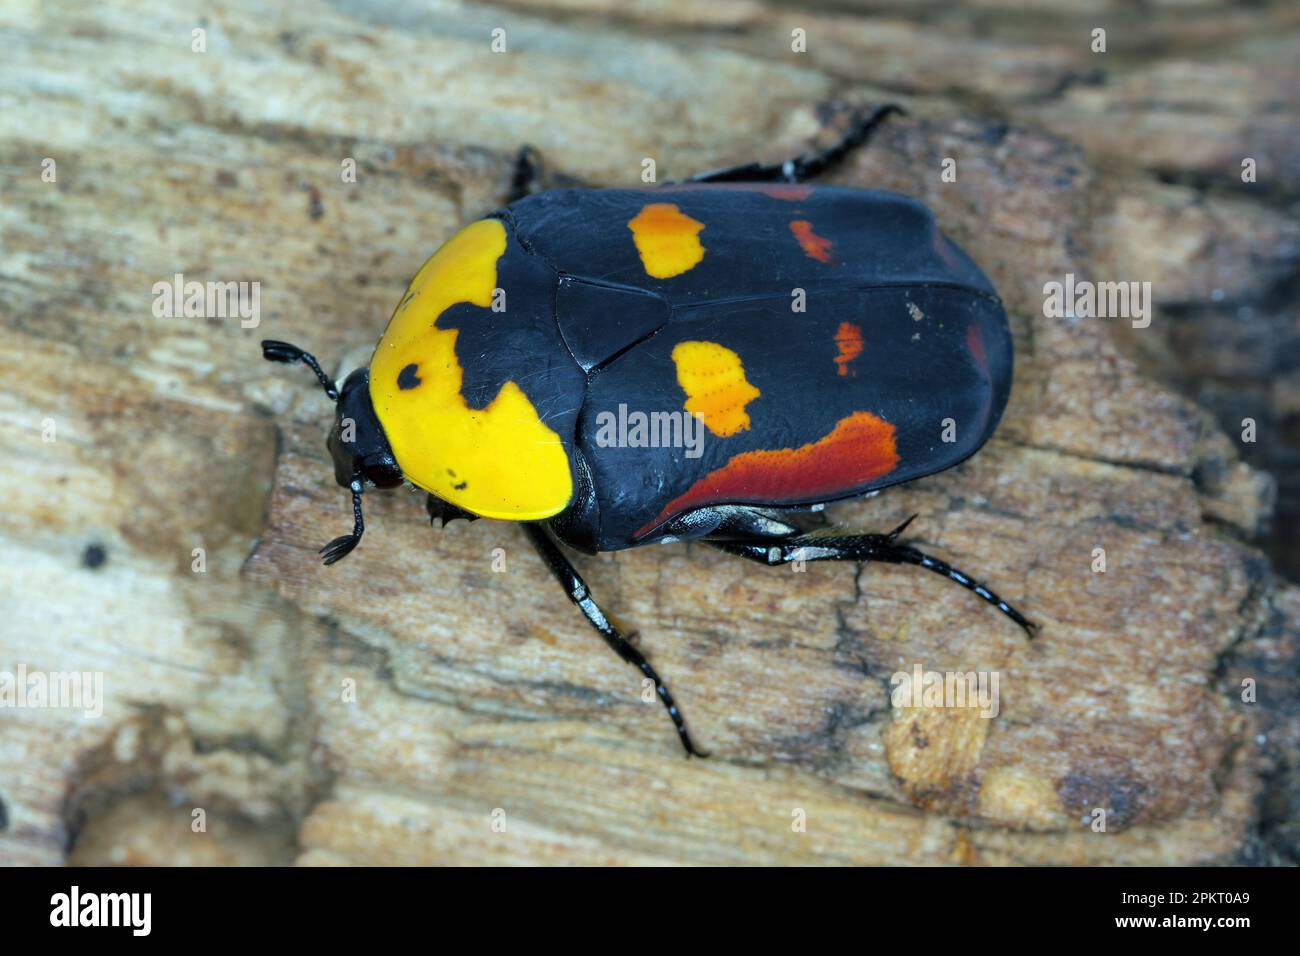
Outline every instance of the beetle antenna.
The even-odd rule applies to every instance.
[[[359,475],[354,475],[350,487],[354,516],[354,528],[351,533],[336,538],[320,549],[319,553],[323,556],[323,563],[330,566],[348,555],[359,543],[364,532],[364,524],[361,505],[362,481]]]
[[[327,395],[333,401],[338,401],[338,392],[334,382],[324,372],[315,358],[309,353],[291,344],[276,340],[262,340],[261,345],[264,359],[287,364],[301,361],[314,372]]]

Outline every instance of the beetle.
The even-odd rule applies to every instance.
[[[912,518],[885,534],[802,528],[794,515],[953,467],[984,445],[1002,417],[1012,382],[1012,344],[1005,312],[992,284],[967,255],[942,234],[925,205],[895,193],[807,184],[859,145],[897,106],[884,106],[859,119],[833,148],[773,165],[750,163],[651,188],[529,190],[534,157],[522,151],[509,204],[456,233],[423,264],[397,306],[369,363],[336,387],[311,354],[280,340],[262,342],[265,359],[308,365],[337,407],[328,443],[337,482],[351,493],[355,528],[320,549],[327,566],[349,554],[363,537],[362,492],[410,484],[426,492],[430,520],[490,518],[518,522],[552,573],[608,646],[652,681],[688,755],[701,755],[668,688],[642,654],[601,609],[559,545],[591,554],[689,538],[767,566],[820,559],[918,564],[974,592],[1033,636],[1036,625],[972,577],[898,540]]]

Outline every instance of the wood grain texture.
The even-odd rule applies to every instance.
[[[0,381],[0,669],[103,673],[103,716],[63,709],[0,708],[0,863],[79,863],[1162,864],[1295,861],[1300,590],[1275,575],[1264,552],[1276,483],[1217,400],[1171,372],[1193,360],[1203,382],[1275,376],[1282,388],[1258,390],[1278,457],[1290,453],[1294,366],[1266,365],[1267,348],[1216,357],[1213,343],[1267,318],[1285,348],[1298,341],[1295,300],[1300,19],[1291,4],[1155,6],[1134,19],[1104,0],[1027,13],[1012,3],[841,5],[806,13],[755,0],[711,4],[549,0],[473,5],[367,0],[278,4],[231,0],[199,19],[158,0],[98,5],[30,0],[0,7]],[[776,159],[831,139],[853,105],[889,100],[909,107],[830,180],[918,196],[995,281],[1010,312],[1019,363],[1005,423],[983,451],[958,469],[826,512],[838,524],[883,531],[915,511],[917,543],[982,578],[1044,626],[1036,642],[950,583],[912,568],[835,566],[764,569],[697,546],[666,546],[578,560],[580,571],[666,677],[710,760],[685,761],[664,715],[575,613],[515,526],[485,521],[430,530],[416,494],[368,495],[366,541],[346,562],[322,569],[315,550],[350,524],[323,445],[330,410],[304,372],[261,362],[256,341],[273,336],[308,346],[333,371],[363,363],[407,280],[442,239],[500,202],[520,143],[539,148],[551,183],[634,184],[651,156],[662,180],[750,158]],[[1153,325],[1043,316],[1043,284],[1067,275],[1153,282]],[[923,668],[999,673],[1000,713],[891,706],[891,674]],[[151,288],[173,277],[261,283],[259,327],[231,318],[155,318]],[[1108,24],[1112,51],[1090,53],[1089,30]],[[1240,183],[1241,157],[1259,160],[1259,184]],[[790,52],[793,28],[808,30],[808,53]],[[943,158],[957,158],[958,182],[940,181]],[[207,53],[190,52],[193,28],[207,30]],[[495,27],[506,28],[508,53],[490,51]],[[1107,833],[1089,827],[1094,809],[1107,809]],[[1257,681],[1257,703],[1242,702],[1242,680]],[[344,159],[357,161],[357,182],[340,181]]]

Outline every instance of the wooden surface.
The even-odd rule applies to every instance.
[[[49,709],[0,709],[0,863],[175,863],[1254,863],[1296,860],[1298,589],[1271,570],[1290,536],[1269,528],[1277,482],[1214,397],[1174,373],[1194,357],[1201,387],[1248,377],[1258,387],[1268,446],[1286,455],[1300,381],[1275,355],[1296,343],[1299,15],[1292,4],[1158,3],[1127,19],[1121,3],[945,5],[833,4],[816,13],[750,0],[706,4],[552,0],[478,6],[374,0],[274,4],[229,0],[199,19],[158,0],[96,5],[32,0],[0,6],[0,423],[0,669],[103,672],[104,716]],[[889,100],[910,109],[832,179],[917,195],[994,279],[1011,313],[1018,362],[1012,402],[994,440],[962,468],[829,511],[836,522],[881,531],[916,511],[915,540],[983,578],[1044,625],[1036,642],[950,583],[910,568],[809,565],[806,572],[764,569],[694,546],[669,546],[579,560],[581,571],[667,678],[711,760],[684,760],[664,715],[583,623],[512,525],[484,521],[430,530],[417,495],[368,496],[366,541],[346,562],[322,569],[315,550],[350,523],[323,445],[331,410],[305,372],[261,362],[256,341],[269,335],[309,346],[334,371],[363,362],[409,276],[451,231],[499,204],[519,144],[540,149],[550,174],[597,184],[633,184],[651,156],[662,180],[736,161],[781,158],[832,135],[843,108]],[[1153,325],[1044,318],[1042,285],[1068,274],[1154,283]],[[1001,677],[1000,715],[891,707],[890,676],[918,663],[932,670],[995,670]],[[236,318],[154,318],[151,287],[173,277],[261,283],[261,326],[244,330]],[[1266,320],[1277,335],[1235,368],[1221,343]],[[1090,30],[1108,26],[1108,53],[1090,52]],[[1259,183],[1240,183],[1241,157],[1257,159]],[[940,182],[943,158],[958,159],[958,183]],[[790,52],[792,29],[808,31],[808,53]],[[1242,679],[1258,681],[1258,703],[1241,702]],[[190,52],[194,27],[207,29],[207,53]],[[506,28],[508,53],[490,51],[495,27]],[[1094,808],[1107,809],[1107,833],[1090,829]],[[340,182],[340,162],[351,157],[358,182]],[[43,158],[56,159],[57,182],[41,181]],[[1094,548],[1106,549],[1107,573],[1093,573]]]

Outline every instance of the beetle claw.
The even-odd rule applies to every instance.
[[[885,536],[892,544],[903,532],[918,516],[915,512],[894,529]]]

